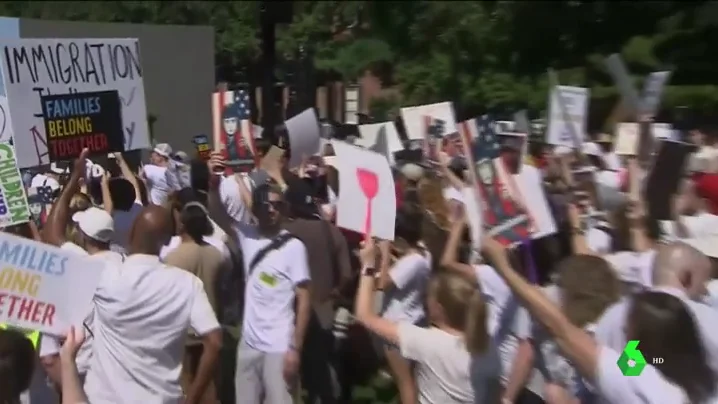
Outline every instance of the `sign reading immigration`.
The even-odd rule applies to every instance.
[[[29,208],[21,176],[17,167],[14,150],[13,146],[8,143],[0,143],[0,227],[4,227],[28,222],[30,217]]]
[[[124,152],[124,146],[120,102],[117,91],[96,92],[42,96],[41,99],[46,139],[50,161],[53,162],[73,159],[79,156],[83,148],[88,148],[91,154],[106,154],[110,152]]]
[[[0,233],[0,323],[6,323],[11,326],[24,329],[35,330],[57,336],[64,336],[70,326],[81,324],[87,314],[104,268],[101,260],[95,260],[45,244],[6,233]]]
[[[124,150],[133,150],[151,148],[143,83],[143,71],[140,55],[139,41],[134,39],[12,39],[2,38],[0,42],[0,60],[12,126],[13,140],[19,169],[48,164],[50,159],[43,120],[42,96],[113,90],[118,92],[121,103],[122,122],[124,139]]]

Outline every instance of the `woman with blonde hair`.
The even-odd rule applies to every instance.
[[[436,273],[429,282],[427,297],[428,318],[432,326],[426,329],[406,322],[394,322],[375,314],[372,306],[375,278],[377,273],[374,241],[368,240],[360,251],[362,273],[355,301],[355,316],[357,321],[369,330],[397,346],[402,356],[415,362],[414,373],[419,404],[440,403],[444,404],[457,403],[496,403],[500,396],[500,364],[497,349],[488,335],[486,323],[487,312],[486,303],[477,287],[460,276],[444,272]]]

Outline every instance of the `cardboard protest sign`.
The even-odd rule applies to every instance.
[[[304,158],[318,155],[321,151],[322,142],[321,141],[321,128],[314,108],[309,108],[301,113],[287,120],[285,123],[287,130],[289,145],[291,156],[289,163],[289,168],[299,167]]]
[[[456,122],[454,112],[453,104],[450,102],[443,102],[441,103],[402,108],[401,114],[407,136],[411,140],[425,140],[427,137],[427,131],[432,125],[442,121],[443,125],[440,136],[457,132]],[[436,121],[434,122],[427,122],[427,117]]]
[[[341,185],[338,196],[336,226],[386,240],[393,240],[396,216],[396,193],[391,168],[384,155],[339,141],[332,141],[336,156],[333,165],[337,168]]]
[[[79,93],[41,96],[41,100],[45,132],[45,142],[47,146],[49,159],[53,162],[71,160],[78,157],[84,148],[89,148],[91,155],[105,155],[110,152],[124,152],[124,139],[120,101],[117,90],[110,91]]]
[[[464,146],[474,166],[468,171],[483,209],[483,225],[493,237],[505,245],[510,245],[527,239],[531,233],[530,219],[523,207],[523,201],[519,201],[512,198],[511,187],[515,190],[513,195],[520,195],[513,182],[513,177],[508,173],[500,156],[500,146],[496,135],[493,130],[491,120],[486,116],[472,120],[473,124],[469,126],[469,130],[476,133],[476,143]]]
[[[617,155],[634,156],[637,154],[639,141],[639,123],[625,122],[623,123],[619,123],[616,127],[616,131],[614,147],[614,151]]]
[[[374,151],[378,153],[386,155],[389,162],[393,167],[394,163],[394,158],[393,154],[404,149],[403,145],[396,129],[394,122],[389,121],[380,123],[359,125],[360,138],[356,139],[355,144]]]
[[[546,139],[547,143],[557,146],[564,146],[573,149],[579,148],[581,143],[585,141],[586,126],[589,97],[589,90],[585,88],[566,86],[554,86],[551,92],[549,102],[550,103],[548,128],[546,134]]]
[[[647,179],[645,190],[645,200],[647,204],[648,213],[654,220],[672,220],[672,212],[671,205],[672,199],[678,190],[681,181],[684,175],[684,170],[688,160],[688,156],[695,151],[696,146],[692,144],[677,141],[663,140],[660,145],[658,153]]]
[[[146,149],[151,147],[148,127],[143,82],[143,71],[141,63],[138,39],[9,39],[3,38],[1,44],[3,57],[2,66],[6,95],[8,99],[14,137],[14,143],[19,168],[32,167],[48,163],[50,159],[43,119],[41,97],[51,95],[105,91],[113,90],[118,92],[121,104],[122,123],[124,136],[124,150]]]
[[[209,160],[211,153],[208,136],[203,134],[202,135],[198,135],[193,138],[193,142],[195,146],[198,157],[204,160]]]
[[[5,233],[0,233],[0,323],[5,323],[17,328],[35,330],[59,337],[64,336],[70,326],[81,324],[86,316],[103,272],[103,261],[86,257],[49,245]]]
[[[655,116],[658,110],[664,89],[671,75],[671,71],[660,71],[651,73],[645,80],[644,88],[640,105],[639,110],[642,114],[646,114],[651,116]]]
[[[0,227],[4,227],[28,222],[30,217],[29,209],[22,178],[15,159],[14,148],[8,143],[0,143]]]
[[[253,125],[251,121],[251,115],[249,99],[249,94],[246,90],[241,89],[232,91],[222,91],[213,93],[212,98],[213,132],[214,147],[223,154],[228,172],[248,172],[254,168],[256,161],[256,150],[254,144]]]

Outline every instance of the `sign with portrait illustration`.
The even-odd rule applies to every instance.
[[[532,230],[531,219],[526,210],[524,202],[515,196],[522,194],[518,190],[513,178],[506,169],[500,155],[500,146],[489,117],[483,116],[470,121],[468,127],[476,141],[470,146],[465,146],[473,165],[469,173],[483,211],[483,226],[485,230],[503,244],[508,246],[524,241],[531,237]]]
[[[49,157],[51,162],[71,160],[78,157],[84,148],[89,148],[91,155],[106,155],[111,152],[124,152],[124,140],[120,102],[117,91],[102,91],[41,96],[41,100],[45,132],[45,141],[47,145]]]
[[[227,171],[238,172],[248,172],[254,168],[256,161],[256,153],[254,143],[254,126],[251,121],[251,114],[249,94],[244,88],[239,90],[221,91],[213,93],[212,100],[213,128],[213,138],[215,146],[223,155],[226,160]]]

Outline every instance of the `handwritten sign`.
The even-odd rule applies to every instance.
[[[138,39],[1,39],[0,44],[0,56],[6,93],[8,99],[18,166],[24,168],[50,163],[50,159],[43,120],[41,97],[51,95],[112,90],[117,90],[121,102],[124,145],[125,150],[143,149],[151,146],[147,120],[142,68]]]
[[[210,156],[211,152],[208,137],[207,135],[198,135],[193,138],[193,142],[196,148],[199,157],[204,160],[208,160]]]
[[[104,268],[101,260],[86,257],[51,246],[5,233],[0,233],[0,321],[19,328],[35,330],[57,336],[63,336],[70,326],[80,324],[86,315]]]
[[[16,164],[13,146],[8,143],[0,143],[0,227],[4,227],[28,222],[30,217],[28,204],[21,176]]]
[[[46,139],[50,161],[54,162],[72,159],[78,157],[84,148],[88,148],[92,154],[106,154],[110,152],[124,152],[124,142],[120,102],[117,91],[94,92],[41,96]]]
[[[576,140],[573,136],[579,136],[578,142],[583,142],[585,137],[586,127],[587,111],[589,96],[589,90],[585,88],[568,86],[555,86],[550,97],[550,106],[549,123],[546,138],[548,143],[557,146],[564,146],[572,148],[576,147]]]

